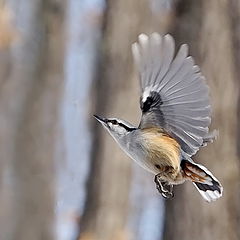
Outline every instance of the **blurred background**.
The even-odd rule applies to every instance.
[[[240,99],[239,95],[240,77],[240,0],[130,0],[107,1],[101,0],[0,0],[0,240],[7,240],[145,240],[178,239],[193,240],[235,240],[240,239],[240,170],[239,166],[240,152],[240,129],[238,125],[240,118]],[[163,200],[156,190],[153,181],[153,177],[130,160],[119,148],[107,133],[97,124],[91,115],[96,114],[108,117],[119,117],[137,125],[140,118],[138,80],[132,63],[131,46],[141,32],[149,34],[155,31],[172,34],[176,40],[176,44],[189,43],[190,52],[206,77],[211,90],[212,107],[212,129],[219,129],[220,135],[217,141],[202,150],[195,156],[195,160],[207,166],[218,178],[224,186],[224,195],[219,201],[210,204],[206,203],[190,183],[175,187],[175,196],[173,200]]]

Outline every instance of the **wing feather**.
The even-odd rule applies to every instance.
[[[146,128],[152,126],[158,126],[163,128],[179,142],[184,152],[190,155],[195,154],[202,145],[209,131],[208,127],[211,121],[210,114],[209,93],[209,89],[198,67],[191,56],[188,56],[188,47],[185,43],[181,46],[174,58],[175,46],[173,37],[168,34],[162,37],[159,33],[154,33],[149,36],[141,34],[138,39],[138,43],[134,43],[132,47],[133,57],[139,73],[142,92],[140,103],[142,111],[142,118],[140,124],[140,128]]]

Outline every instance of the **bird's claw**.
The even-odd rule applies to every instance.
[[[174,197],[173,190],[173,185],[171,184],[166,183],[168,182],[162,181],[160,180],[160,176],[158,175],[156,175],[154,181],[156,185],[156,187],[159,192],[165,199],[169,199]]]

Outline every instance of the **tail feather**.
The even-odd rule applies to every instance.
[[[221,184],[220,183],[207,168],[199,164],[194,163],[187,160],[182,160],[181,165],[182,171],[183,169],[185,179],[192,181],[194,185],[205,200],[209,202],[214,201],[221,197],[222,196],[223,188]]]

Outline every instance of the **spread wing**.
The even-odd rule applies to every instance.
[[[184,44],[180,48],[175,57],[175,45],[174,40],[171,35],[162,36],[156,33],[152,33],[149,37],[143,34],[139,35],[139,41],[132,46],[133,55],[140,77],[140,82],[142,93],[140,100],[140,104],[142,111],[142,118],[140,124],[140,128],[146,128],[152,126],[158,126],[163,128],[180,143],[183,151],[190,155],[195,154],[204,143],[208,136],[208,127],[210,123],[210,106],[209,101],[208,88],[198,66],[194,64],[193,58],[188,55],[188,46]]]

